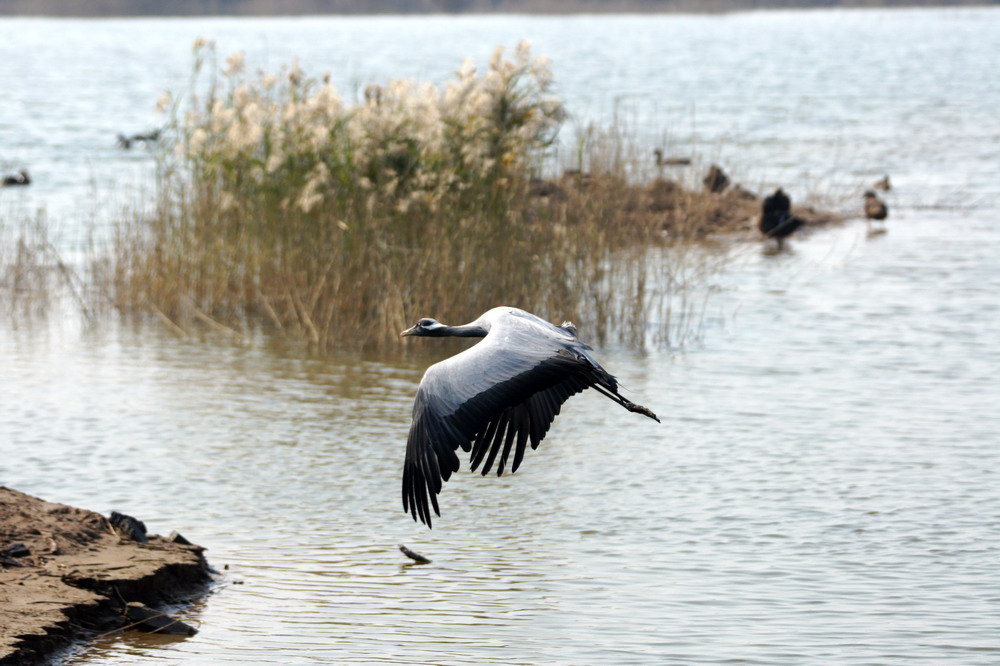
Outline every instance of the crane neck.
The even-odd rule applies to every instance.
[[[479,338],[484,337],[488,334],[488,330],[477,324],[467,324],[456,326],[444,326],[436,330],[436,335],[451,337],[475,337]]]

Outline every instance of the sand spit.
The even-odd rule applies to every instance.
[[[186,601],[206,592],[211,575],[201,548],[174,534],[169,538],[133,533],[114,524],[99,513],[45,501],[0,485],[0,664],[35,664],[74,643],[104,633],[136,625],[137,607],[146,608]],[[174,624],[170,631],[190,634],[194,629],[182,624]]]

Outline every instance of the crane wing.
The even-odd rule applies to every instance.
[[[472,470],[481,465],[484,476],[496,465],[497,475],[502,474],[513,451],[514,456],[510,469],[515,472],[522,460],[528,443],[535,449],[545,436],[562,405],[570,396],[596,385],[617,396],[617,381],[587,354],[587,347],[573,338],[538,337],[509,330],[493,332],[481,343],[428,369],[418,389],[404,463],[402,492],[404,509],[430,527],[432,509],[440,516],[436,497],[451,474],[459,469],[458,447],[471,453]]]

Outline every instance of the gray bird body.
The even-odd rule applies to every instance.
[[[450,327],[430,319],[423,319],[402,335],[484,337],[483,341],[464,351],[429,367],[418,387],[405,455],[402,492],[404,509],[429,526],[431,521],[430,507],[440,516],[436,496],[452,473],[459,470],[458,447],[471,454],[471,466],[474,471],[481,463],[484,476],[496,465],[498,476],[505,470],[510,454],[514,454],[510,470],[517,471],[529,442],[534,449],[544,437],[565,399],[591,386],[627,409],[658,420],[652,412],[627,400],[618,393],[617,381],[592,357],[590,347],[576,338],[576,329],[568,322],[559,327],[518,308],[501,307],[490,310],[469,325]]]
[[[507,380],[527,371],[561,350],[574,350],[588,357],[590,348],[567,331],[525,311],[514,308],[493,308],[471,324],[487,330],[487,335],[483,341],[456,355],[440,361],[427,369],[417,392],[432,393],[453,411],[473,397],[489,389],[498,381]]]

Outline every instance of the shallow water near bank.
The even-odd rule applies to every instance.
[[[4,483],[64,502],[141,517],[154,532],[176,529],[204,546],[222,576],[217,592],[186,613],[202,633],[181,643],[132,638],[104,641],[72,663],[129,663],[138,658],[186,663],[473,662],[708,662],[734,659],[780,664],[808,660],[990,663],[1000,652],[991,632],[999,615],[1000,576],[996,573],[1000,484],[996,483],[1000,348],[996,335],[999,277],[986,255],[998,232],[990,223],[912,217],[869,239],[860,224],[817,232],[780,256],[742,249],[720,282],[703,343],[678,353],[600,349],[599,356],[636,398],[661,414],[663,425],[638,418],[589,392],[570,401],[547,439],[514,476],[497,479],[462,473],[446,485],[442,517],[430,532],[400,513],[398,480],[413,390],[425,365],[450,351],[446,345],[391,362],[357,356],[306,360],[264,348],[240,348],[222,340],[180,341],[151,330],[61,331],[4,333],[5,399]],[[401,542],[434,560],[431,565],[413,566],[395,547]],[[956,223],[968,232],[965,241],[948,240]]]
[[[595,352],[635,399],[660,414],[662,425],[626,412],[590,391],[569,401],[540,449],[530,452],[516,475],[495,479],[461,472],[444,488],[441,517],[430,532],[401,512],[399,478],[414,389],[426,365],[456,350],[455,341],[401,340],[409,352],[313,358],[265,339],[242,345],[211,335],[184,341],[157,327],[85,321],[70,311],[0,326],[0,483],[56,502],[137,516],[155,533],[177,530],[205,548],[221,579],[214,593],[184,612],[201,633],[181,642],[134,635],[109,639],[67,657],[67,663],[713,663],[995,663],[1000,660],[999,469],[1000,279],[995,249],[1000,243],[995,87],[981,85],[993,62],[1000,11],[784,12],[720,17],[443,20],[429,33],[404,20],[365,21],[353,45],[386,41],[391,52],[419,47],[377,31],[435,38],[445,60],[405,61],[420,71],[449,71],[466,55],[485,56],[495,44],[532,36],[579,109],[604,90],[679,100],[678,118],[697,106],[698,142],[756,163],[764,181],[804,193],[819,179],[850,176],[861,187],[887,170],[894,177],[888,233],[869,236],[860,220],[791,238],[789,252],[769,254],[756,244],[731,245],[726,269],[708,279],[711,296],[697,335],[682,349],[599,347]],[[144,79],[140,44],[154,33],[178,52],[162,60],[184,77],[190,38],[216,31],[222,52],[242,48],[267,31],[332,30],[349,22],[309,21],[12,21],[21,39],[66,37],[49,55],[72,51],[72,35],[123,49],[136,69],[133,103],[110,113],[124,99],[108,81],[81,87],[80,117],[54,133],[43,131],[48,105],[14,152],[17,159],[42,164],[43,147],[62,147],[28,192],[1,191],[0,205],[47,205],[71,245],[81,219],[63,213],[85,198],[86,164],[133,160],[139,177],[150,164],[140,154],[93,148],[133,110],[150,108],[162,84]],[[78,49],[74,61],[88,76],[52,66],[48,95],[109,72]],[[672,36],[674,64],[656,79],[652,55],[631,69],[616,43],[662,55],[664,33]],[[325,42],[269,38],[274,61]],[[837,35],[888,35],[877,43],[809,40],[818,30]],[[401,542],[434,561],[416,567],[396,549]],[[33,89],[9,84],[28,109]],[[386,76],[410,75],[388,55]],[[581,37],[558,40],[559,25],[572,25]],[[757,63],[743,78],[731,76],[734,64]],[[764,44],[798,45],[795,59]],[[3,115],[0,132],[14,137],[17,124]],[[639,37],[601,41],[605,30]],[[834,60],[828,51],[840,49],[859,57]],[[755,103],[760,88],[774,104]],[[596,337],[581,320],[581,338]]]

